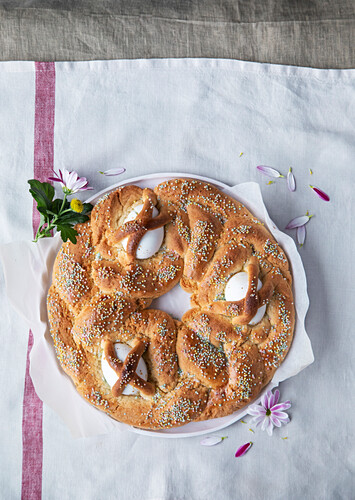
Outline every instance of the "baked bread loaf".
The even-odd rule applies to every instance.
[[[183,425],[189,422],[225,416],[249,404],[269,381],[285,357],[292,341],[295,321],[290,268],[285,254],[264,225],[241,204],[208,183],[189,179],[173,179],[158,185],[154,190],[131,186],[122,187],[101,198],[92,210],[90,221],[76,227],[79,234],[76,245],[69,242],[63,244],[56,258],[52,283],[48,295],[48,314],[52,338],[61,367],[71,378],[80,394],[98,408],[119,421],[145,429],[164,429]],[[179,321],[163,311],[149,308],[152,300],[168,292],[178,283],[191,296],[191,307]]]

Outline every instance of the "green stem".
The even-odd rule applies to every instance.
[[[60,215],[62,215],[69,212],[73,212],[74,211],[70,208],[67,209],[62,212],[60,212]]]
[[[36,242],[40,239],[46,237],[51,237],[51,230],[54,229],[55,225],[52,221],[51,223],[48,218],[38,229],[36,233],[35,238],[33,241]],[[47,224],[47,225],[45,228],[44,226]]]
[[[64,192],[64,196],[61,208],[58,215],[61,215],[63,208],[64,208],[67,196],[66,192],[65,194]]]
[[[47,233],[46,230],[38,230],[35,236],[34,242],[38,242],[39,239],[50,236],[51,235]]]
[[[64,196],[61,207],[58,214],[54,214],[53,212],[47,211],[54,217],[51,221],[47,215],[45,222],[38,228],[35,237],[33,241],[36,242],[40,239],[51,236],[51,230],[55,228],[58,220],[63,214],[71,211],[71,208],[64,210],[68,194],[64,192]]]
[[[71,210],[69,209],[63,211],[64,206],[65,206],[67,195],[65,192],[61,207],[58,214],[54,214],[54,217],[51,224],[52,227],[51,228],[52,230],[55,226],[57,221],[60,217],[63,214]]]

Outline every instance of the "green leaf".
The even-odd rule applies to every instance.
[[[84,214],[72,211],[66,213],[62,215],[58,218],[57,222],[61,224],[64,223],[65,225],[70,224],[74,225],[80,223],[86,222],[89,218],[88,216]]]
[[[57,227],[58,231],[60,231],[62,240],[65,242],[69,239],[74,245],[76,242],[76,237],[78,234],[76,230],[72,227],[70,225],[66,225],[58,224]]]
[[[47,209],[46,207],[38,206],[37,205],[37,209],[40,214],[44,216],[49,216],[47,217],[51,218],[47,213]]]
[[[33,180],[28,180],[30,187],[29,191],[37,203],[37,207],[44,207],[48,209],[50,208],[51,204],[55,191],[52,185],[48,183],[39,181],[35,179],[31,179]]]
[[[93,205],[90,203],[83,203],[83,209],[82,214],[86,214],[90,213],[93,208]]]
[[[41,213],[40,214],[40,220],[39,227],[42,227],[47,221],[46,217]]]
[[[52,203],[50,210],[54,213],[58,215],[61,209],[63,202],[63,200],[61,199],[55,199]],[[70,208],[70,204],[67,199],[64,204],[63,210]]]

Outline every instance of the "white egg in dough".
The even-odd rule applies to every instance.
[[[248,287],[248,272],[240,272],[233,275],[228,281],[226,285],[225,292],[225,301],[238,301],[244,299],[247,293]],[[264,315],[266,310],[266,305],[262,305],[264,306],[259,307],[256,314],[249,323],[250,325],[254,325],[260,322]],[[259,278],[258,281],[257,290],[260,290],[262,286],[262,283]]]
[[[164,227],[161,227],[154,230],[147,231],[141,239],[136,252],[136,259],[145,259],[150,257],[154,255],[160,248],[162,244],[164,237]],[[133,208],[133,209],[128,215],[123,222],[124,223],[135,220],[137,216],[140,212],[143,207],[143,204],[139,204]],[[127,251],[128,236],[121,241],[123,248]],[[155,206],[153,209],[153,218],[157,216],[159,213]]]
[[[107,382],[110,386],[112,388],[118,379],[116,372],[112,369],[103,353],[101,361],[101,366],[104,377]],[[117,358],[123,362],[132,348],[129,345],[121,343],[115,343],[114,346]],[[142,379],[147,380],[148,376],[147,367],[142,357],[141,357],[138,364],[136,372]],[[128,384],[124,389],[122,393],[124,395],[139,395],[139,390]]]

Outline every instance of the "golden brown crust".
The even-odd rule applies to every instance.
[[[78,390],[89,402],[119,421],[143,428],[158,429],[180,426],[188,422],[225,416],[243,407],[255,398],[269,381],[287,353],[292,341],[295,320],[290,269],[286,255],[263,224],[259,221],[240,203],[206,182],[187,179],[176,179],[160,184],[153,190],[130,186],[122,187],[103,197],[94,207],[90,222],[77,227],[79,234],[77,244],[64,243],[54,264],[52,285],[48,295],[48,316],[57,357],[63,369],[72,379]],[[182,287],[191,294],[191,308],[179,322],[163,311],[148,308],[152,300],[166,293],[179,282]],[[152,257],[141,260],[135,258],[137,243],[142,234],[157,227],[164,227],[164,239],[161,247]],[[247,297],[237,302],[226,302],[224,295],[226,284],[232,275],[242,270],[250,276]],[[117,374],[118,382],[111,388],[103,375],[101,361],[105,349],[105,358]],[[130,353],[125,360],[119,361],[113,348],[115,342],[128,344]],[[141,356],[148,368],[148,381],[144,382],[134,371]],[[133,224],[125,221],[132,208],[144,202],[144,206]],[[267,306],[264,316],[255,326],[249,323],[261,305]],[[121,393],[129,382],[140,391],[137,395],[127,395]],[[128,235],[130,240],[125,251],[120,241]],[[153,206],[159,210],[159,216],[152,218]],[[258,278],[263,284],[257,291]]]
[[[162,392],[168,392],[176,386],[178,379],[178,367],[176,349],[177,326],[175,321],[168,314],[163,311],[152,309],[146,309],[131,314],[123,326],[117,331],[116,338],[123,342],[128,342],[135,338],[146,337],[149,341],[147,352],[147,361],[149,365],[151,378],[159,387]]]
[[[184,326],[179,329],[176,347],[180,368],[186,373],[201,381],[204,385],[210,388],[218,388],[223,386],[228,382],[227,369],[227,361],[224,353],[220,351],[212,344],[204,339],[196,332]]]
[[[184,277],[195,282],[200,282],[209,263],[214,253],[223,227],[219,219],[208,212],[194,205],[187,206],[187,213],[190,223],[190,243],[185,253],[184,266]]]
[[[182,318],[183,323],[191,329],[207,340],[216,347],[219,348],[225,343],[234,341],[240,344],[245,342],[247,328],[242,329],[234,326],[228,318],[222,315],[213,313],[199,308],[194,308],[187,311]]]

